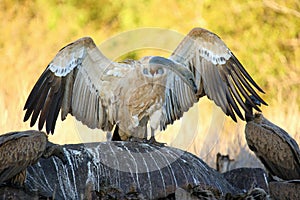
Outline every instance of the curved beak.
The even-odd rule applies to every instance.
[[[198,90],[196,85],[193,73],[188,69],[182,65],[179,64],[174,62],[171,60],[163,57],[157,56],[150,58],[149,63],[151,65],[159,65],[172,71],[178,75],[194,92],[195,93],[197,93]]]

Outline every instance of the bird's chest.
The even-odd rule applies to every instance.
[[[126,104],[131,115],[132,116],[138,116],[139,119],[143,118],[142,117],[151,115],[153,112],[161,108],[162,104],[164,100],[164,87],[160,84],[146,83],[137,87],[136,86],[134,90],[132,90],[127,99],[128,101]]]
[[[143,126],[141,121],[146,120],[156,111],[160,109],[164,101],[165,87],[165,77],[151,78],[143,76],[138,70],[134,70],[130,73],[129,73],[113,82],[110,82],[110,87],[106,91],[111,94],[108,103],[108,110],[112,111],[108,113],[114,113],[110,116],[117,122],[119,126],[123,131],[131,134],[140,131],[136,131],[136,128]]]

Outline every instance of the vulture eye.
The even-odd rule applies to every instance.
[[[148,69],[146,68],[143,69],[143,74],[149,74]]]
[[[161,68],[160,67],[157,71],[157,74],[161,74],[160,75],[164,73],[164,70]]]

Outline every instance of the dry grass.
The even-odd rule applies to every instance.
[[[166,28],[171,27],[185,33],[187,28],[202,25],[207,25],[215,26],[219,33],[223,33],[223,38],[243,62],[255,79],[262,84],[267,93],[265,96],[270,106],[261,108],[266,117],[286,130],[300,143],[300,126],[299,93],[300,51],[299,34],[294,34],[294,38],[281,38],[279,25],[274,24],[263,26],[263,30],[276,27],[279,32],[277,36],[262,32],[257,34],[260,26],[252,23],[248,20],[258,20],[254,17],[245,19],[245,27],[250,26],[248,31],[237,30],[235,35],[230,35],[237,27],[233,25],[240,23],[239,19],[240,11],[249,7],[239,7],[240,4],[233,5],[232,15],[229,16],[227,7],[223,14],[226,12],[224,19],[219,18],[218,13],[207,14],[207,21],[197,12],[179,12],[181,4],[167,3],[172,5],[172,9],[177,9],[176,22],[167,22],[167,15],[162,22],[154,20],[148,23],[147,18],[139,23],[130,26],[127,20],[122,30],[122,22],[118,30],[115,20],[109,24],[101,22],[98,26],[88,23],[81,25],[84,20],[84,12],[80,13],[75,7],[60,4],[57,8],[39,1],[34,2],[26,1],[22,4],[5,1],[0,4],[0,27],[1,31],[0,44],[0,133],[29,129],[29,123],[22,123],[24,114],[22,110],[27,97],[33,85],[49,62],[61,47],[78,38],[89,34],[98,42],[103,41],[111,35],[139,26],[149,26],[155,24]],[[244,122],[235,123],[223,115],[220,110],[205,98],[204,98],[186,114],[184,119],[177,122],[164,133],[157,135],[159,139],[179,148],[185,149],[200,156],[214,168],[215,157],[217,153],[228,154],[235,159],[237,166],[259,166],[260,164],[248,149],[244,137]],[[106,134],[88,130],[75,121],[73,117],[68,116],[67,120],[62,123],[59,119],[56,128],[56,134],[50,136],[50,140],[62,144],[106,140]],[[253,37],[261,41],[267,41],[267,46],[256,44],[252,46],[253,41],[249,41],[248,37]],[[267,9],[267,12],[262,12],[267,22],[272,22],[273,12]],[[277,20],[276,23],[286,24],[288,30],[297,29],[297,24],[288,24],[284,21]],[[204,13],[210,11],[208,3],[198,5]],[[215,25],[217,16],[223,23],[224,31],[220,31],[222,26]],[[183,28],[178,22],[177,18],[187,19]],[[154,1],[153,5],[147,5],[154,7],[159,2]],[[259,13],[263,7],[262,3],[258,8]],[[79,134],[83,132],[94,132],[90,134]],[[285,51],[281,53],[281,44]],[[232,25],[226,22],[231,20]],[[276,43],[278,37],[281,41]],[[189,5],[187,9],[193,9]],[[140,16],[139,20],[145,19]],[[289,15],[287,20],[291,20]]]

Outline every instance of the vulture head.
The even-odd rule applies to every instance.
[[[158,56],[154,56],[149,60],[149,72],[154,76],[157,74],[167,74],[168,70],[172,71],[173,72],[182,79],[182,81],[186,83],[196,94],[197,90],[197,86],[196,86],[193,73],[187,68],[182,65],[178,64],[171,60],[163,57]],[[146,70],[147,71],[148,73],[148,70]]]
[[[250,98],[248,99],[246,99],[245,103],[247,109],[249,109],[245,111],[245,116],[246,122],[252,121],[254,119],[253,110],[252,108],[254,107],[261,106],[261,102],[255,97],[252,95],[248,97]]]

